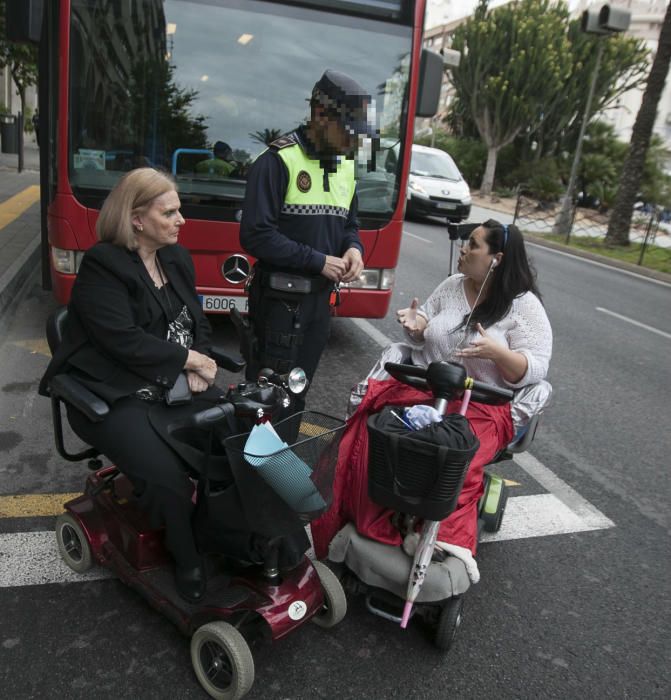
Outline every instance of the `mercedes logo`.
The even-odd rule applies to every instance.
[[[237,284],[241,283],[247,279],[250,273],[250,266],[249,262],[245,256],[238,254],[234,254],[227,258],[221,268],[221,272],[225,279],[233,284]]]

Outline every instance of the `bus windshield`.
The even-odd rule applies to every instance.
[[[407,118],[407,97],[412,33],[410,25],[253,0],[137,0],[131,3],[102,0],[72,0],[71,20],[69,173],[73,191],[82,200],[95,205],[127,170],[148,164],[172,172],[177,180],[181,198],[190,216],[234,221],[243,199],[247,171],[254,158],[279,136],[291,131],[308,118],[310,89],[328,67],[352,75],[374,96],[381,141],[401,143]],[[372,158],[373,167],[359,167],[359,215],[389,220],[397,203],[400,168],[380,165]]]

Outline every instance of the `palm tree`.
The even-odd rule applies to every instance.
[[[266,128],[262,131],[257,131],[249,133],[250,138],[263,144],[268,145],[272,144],[276,140],[284,133],[281,129]]]
[[[664,87],[671,59],[671,2],[667,8],[660,33],[657,50],[647,82],[641,105],[633,127],[629,151],[623,169],[615,204],[610,219],[606,239],[606,244],[629,246],[629,233],[634,206],[642,178],[646,155],[650,142],[656,117],[658,104]]]

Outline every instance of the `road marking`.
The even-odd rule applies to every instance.
[[[111,572],[97,565],[84,574],[78,574],[70,569],[63,561],[58,551],[55,533],[51,531],[40,531],[38,532],[24,532],[8,534],[0,534],[0,587],[14,587],[68,582],[69,583],[87,581],[112,577]]]
[[[403,234],[404,235],[410,236],[412,237],[426,243],[432,243],[432,241],[416,234],[410,232],[404,229]]]
[[[40,199],[40,187],[37,185],[31,185],[22,191],[6,200],[0,204],[0,230],[5,227],[24,213],[29,208]]]
[[[350,318],[349,321],[355,325],[377,343],[382,347],[387,347],[392,342],[388,337],[369,322],[364,319],[354,318]]]
[[[63,504],[81,495],[80,493],[61,493],[59,494],[32,494],[0,496],[0,518],[9,518],[51,516],[58,515],[63,512]]]
[[[13,341],[13,345],[20,347],[29,351],[33,354],[38,354],[51,357],[51,353],[46,339],[41,338],[39,339],[30,339],[19,341]]]
[[[483,533],[481,542],[489,542],[511,540],[565,534],[595,530],[614,526],[614,524],[599,527],[582,518],[552,493],[534,495],[520,496],[509,498],[500,530],[495,533]]]
[[[601,307],[595,307],[596,310],[624,321],[636,326],[637,326],[666,338],[671,339],[671,334],[645,324]]]
[[[671,286],[668,282],[627,270],[594,260],[588,258],[584,258],[575,254],[554,249],[543,245],[534,243],[530,241],[525,241],[525,245],[546,251],[550,253],[571,258],[585,263],[601,267],[608,270],[613,271],[634,277],[644,281],[649,282],[668,287]]]

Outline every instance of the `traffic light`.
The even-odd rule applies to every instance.
[[[605,4],[604,6],[586,10],[582,13],[581,22],[582,31],[587,33],[603,35],[619,33],[626,31],[629,27],[631,16],[630,12],[624,8],[615,7]]]

